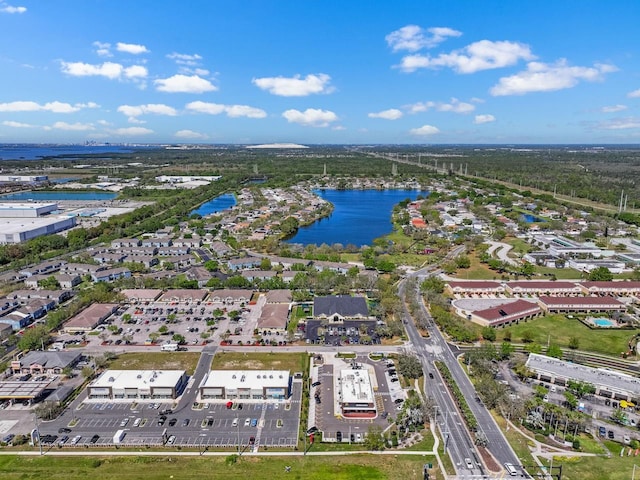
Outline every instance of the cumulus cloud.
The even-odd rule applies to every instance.
[[[91,124],[83,124],[79,122],[72,124],[65,122],[55,122],[53,125],[44,127],[45,130],[53,130],[51,129],[70,131],[88,131],[95,130],[95,127]]]
[[[627,109],[628,108],[626,105],[618,104],[619,105],[605,106],[601,108],[601,112],[606,113],[613,113],[623,111]]]
[[[186,109],[194,112],[215,115],[226,113],[227,116],[233,118],[241,117],[254,118],[265,118],[267,115],[265,111],[261,109],[244,105],[229,105],[219,104],[199,101],[195,101],[186,105]]]
[[[483,40],[473,43],[459,50],[455,50],[449,53],[442,53],[434,57],[420,54],[405,56],[398,67],[405,72],[412,72],[421,68],[435,69],[445,67],[451,68],[458,73],[469,74],[484,70],[500,68],[516,64],[520,60],[531,60],[535,58],[528,45],[509,41],[498,41]]]
[[[98,41],[94,41],[92,45],[97,48],[96,49],[96,53],[98,56],[109,57],[113,56],[110,50],[112,44]]]
[[[0,103],[0,112],[30,112],[45,111],[55,113],[73,113],[85,108],[98,108],[97,104],[93,102],[85,103],[78,103],[73,105],[68,103],[55,101],[42,104],[32,101],[13,101],[15,102]]]
[[[138,79],[145,78],[148,74],[147,68],[140,65],[134,65],[129,67],[125,67],[120,64],[112,62],[105,62],[101,64],[91,64],[80,62],[62,62],[62,72],[74,76],[101,76],[113,80],[122,78],[123,76],[130,79]]]
[[[632,98],[640,98],[640,89],[638,89],[628,93],[627,96],[627,97]]]
[[[147,135],[153,133],[153,130],[147,128],[141,127],[127,127],[125,128],[119,128],[111,131],[112,134],[122,136],[128,136]]]
[[[333,122],[337,121],[338,119],[337,115],[332,111],[308,108],[304,112],[294,109],[287,110],[281,115],[290,123],[297,123],[304,126],[321,127],[327,127]]]
[[[431,109],[442,112],[449,112],[463,114],[471,113],[476,109],[475,105],[466,102],[462,102],[453,97],[449,103],[429,101],[425,102],[419,102],[408,106],[408,111],[413,114],[427,111]]]
[[[624,118],[618,118],[603,122],[598,125],[599,128],[609,130],[640,129],[640,118],[634,117],[626,117]]]
[[[26,12],[28,8],[21,6],[12,6],[7,4],[3,2],[4,3],[0,3],[0,12],[12,14],[21,14]]]
[[[186,129],[182,130],[179,130],[173,135],[178,138],[189,139],[206,139],[209,137],[205,134]]]
[[[176,116],[177,112],[175,108],[162,104],[147,104],[145,105],[132,106],[128,105],[122,105],[117,108],[117,111],[129,117],[129,121],[136,121],[136,117],[147,114],[152,114],[172,116]]]
[[[545,92],[571,88],[578,84],[580,80],[592,82],[602,80],[605,74],[618,70],[614,65],[596,64],[592,67],[570,66],[564,58],[553,64],[548,64],[540,62],[529,62],[526,70],[511,76],[501,78],[498,84],[491,88],[490,93],[494,96],[521,95],[533,92]]]
[[[416,25],[407,25],[387,35],[385,39],[393,51],[407,50],[413,52],[417,51],[423,48],[430,48],[434,47],[445,40],[449,37],[459,37],[463,33],[447,27],[433,27],[426,30]]]
[[[479,124],[490,123],[495,121],[495,117],[493,115],[489,114],[479,114],[481,115],[476,115],[474,120],[474,124]]]
[[[370,118],[378,118],[390,120],[395,120],[399,119],[403,116],[403,112],[397,109],[390,109],[382,111],[375,113],[369,113],[368,116]]]
[[[134,44],[130,44],[119,42],[116,45],[116,50],[122,52],[131,54],[136,55],[144,53],[149,53],[149,51],[144,45]]]
[[[13,121],[3,121],[1,125],[14,128],[33,128],[36,126],[29,124]]]
[[[303,78],[299,74],[292,77],[266,77],[253,79],[252,83],[256,85],[259,89],[265,90],[274,95],[289,97],[296,96],[307,96],[313,94],[327,94],[333,92],[334,88],[330,86],[331,76],[321,73],[319,74],[310,74]]]
[[[410,130],[410,134],[418,136],[427,136],[436,134],[440,133],[440,131],[437,127],[429,125],[424,125],[424,126],[417,128],[412,129]]]
[[[159,79],[154,81],[157,90],[162,92],[173,93],[202,93],[212,91],[216,91],[217,87],[213,85],[210,81],[195,75],[188,76],[186,75],[178,74],[165,79]]]

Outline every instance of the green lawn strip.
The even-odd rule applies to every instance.
[[[193,374],[201,354],[193,352],[169,352],[149,351],[147,352],[134,352],[121,354],[109,364],[109,368],[115,370],[186,370],[188,375]]]
[[[264,352],[254,352],[222,351],[217,352],[212,362],[211,370],[240,370],[244,369],[259,370],[287,370],[291,372],[304,372],[308,371],[308,355],[304,353]]]
[[[425,429],[420,432],[423,437],[420,441],[410,446],[405,448],[405,450],[416,451],[428,451],[432,450],[435,443],[435,439],[430,430]]]
[[[610,458],[603,456],[577,457],[569,458],[560,456],[554,457],[553,465],[563,464],[562,476],[563,480],[599,480],[603,479],[612,480],[627,480],[631,478],[634,464],[640,465],[640,458],[633,455],[627,457],[628,447],[625,449],[624,456],[620,457],[620,452],[623,447],[617,442],[604,441],[606,448],[612,453]],[[636,476],[640,475],[637,471]]]
[[[244,456],[237,459],[233,456],[211,457],[143,457],[29,457],[7,456],[0,457],[0,476],[3,480],[26,479],[76,480],[94,478],[102,480],[121,479],[185,479],[200,478],[215,479],[282,478],[314,480],[349,480],[422,479],[422,469],[425,459],[421,456],[388,455],[380,456],[361,454],[363,455],[312,457],[258,457]],[[290,472],[285,474],[285,466],[290,466]]]
[[[546,346],[550,332],[552,342],[563,348],[568,348],[569,342],[572,337],[576,337],[579,342],[579,350],[591,351],[614,356],[619,356],[621,352],[628,350],[628,341],[640,330],[604,329],[591,329],[586,326],[576,319],[568,319],[563,315],[549,315],[508,327],[513,342],[521,342],[525,331],[531,332],[533,341]],[[501,339],[504,333],[503,329],[498,329],[498,339]]]
[[[554,276],[559,280],[583,280],[584,276],[583,272],[570,268],[564,268],[558,269],[550,267],[536,266],[535,270],[537,275],[548,276]]]

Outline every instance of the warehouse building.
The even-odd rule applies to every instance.
[[[166,399],[175,399],[181,394],[188,380],[185,370],[107,370],[88,386],[88,399],[112,400],[129,399],[147,400]]]
[[[50,214],[58,210],[58,205],[55,203],[35,203],[31,202],[27,203],[9,202],[0,202],[0,217],[15,218],[35,218]]]
[[[68,217],[48,216],[50,217],[28,218],[14,218],[4,217],[0,218],[0,244],[7,244],[20,243],[44,235],[57,233],[64,230],[70,229],[76,225],[76,221],[75,217]]]
[[[200,387],[200,396],[202,400],[285,400],[291,396],[291,390],[292,378],[289,371],[283,370],[278,371],[268,370],[212,370]]]

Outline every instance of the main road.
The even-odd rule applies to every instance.
[[[475,473],[485,474],[483,465],[480,461],[478,452],[471,434],[459,414],[454,401],[434,365],[434,361],[441,361],[447,366],[478,422],[478,429],[487,439],[487,449],[500,464],[508,463],[519,465],[520,461],[489,412],[483,404],[476,401],[477,395],[474,387],[440,331],[435,324],[424,302],[420,299],[419,304],[427,320],[429,337],[425,339],[419,333],[414,322],[409,318],[405,318],[405,325],[408,336],[423,366],[427,378],[433,375],[434,379],[426,382],[426,392],[433,397],[438,407],[437,423],[459,475]],[[412,274],[417,280],[438,273],[433,267],[428,267]],[[446,257],[452,258],[463,252],[459,246]],[[404,280],[399,287],[399,294],[404,298],[405,282]],[[474,464],[474,469],[468,469],[465,458],[470,458]],[[418,281],[415,292],[406,292],[410,295],[420,296]],[[405,317],[409,316],[405,308]]]

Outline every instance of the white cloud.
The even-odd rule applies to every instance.
[[[128,136],[145,135],[149,134],[154,133],[153,130],[147,128],[141,127],[128,127],[124,128],[119,128],[112,131],[113,134],[121,136]]]
[[[445,40],[449,37],[459,37],[463,33],[447,27],[434,27],[426,30],[416,25],[407,25],[387,35],[385,39],[393,51],[406,50],[413,52],[417,51],[423,48],[432,48]]]
[[[52,126],[48,126],[44,127],[45,130],[49,130],[53,129],[69,131],[88,131],[95,130],[95,127],[91,124],[83,124],[78,122],[73,124],[71,124],[64,122],[55,122]]]
[[[124,114],[132,119],[141,115],[150,114],[173,116],[177,115],[176,109],[167,105],[161,104],[147,104],[145,105],[140,105],[136,106],[124,105],[118,107],[117,111]]]
[[[262,118],[266,117],[266,113],[264,110],[244,105],[228,105],[224,107],[228,116],[234,118],[239,117],[258,118]]]
[[[516,64],[520,60],[531,60],[535,58],[528,45],[515,42],[482,40],[473,43],[459,50],[455,50],[450,53],[442,53],[435,57],[417,54],[404,57],[401,62],[399,68],[406,72],[412,72],[420,68],[428,68],[433,69],[443,67],[449,67],[458,73],[467,74],[484,70],[500,68]]]
[[[3,120],[2,125],[14,128],[33,128],[36,126],[28,124],[14,121],[4,121]]]
[[[197,65],[202,58],[199,54],[182,54],[174,52],[175,53],[167,54],[167,58],[174,60],[176,63],[190,66]]]
[[[111,57],[113,56],[110,50],[112,44],[96,41],[92,43],[94,44],[92,45],[96,47],[96,54],[100,56],[107,57]]]
[[[12,14],[21,14],[26,12],[28,8],[21,6],[13,6],[3,3],[1,4],[0,5],[0,12]]]
[[[265,111],[261,109],[244,105],[229,105],[219,104],[199,101],[195,101],[186,105],[186,109],[194,112],[215,115],[226,113],[227,116],[233,118],[241,117],[256,118],[265,118],[267,115]]]
[[[135,65],[128,67],[124,68],[123,72],[125,77],[130,78],[146,78],[148,75],[148,71],[146,67],[139,65]]]
[[[187,75],[178,74],[165,79],[160,79],[153,81],[157,86],[157,91],[172,93],[202,93],[211,91],[215,91],[218,89],[209,81],[196,75],[187,76]]]
[[[149,53],[149,51],[144,45],[134,44],[130,44],[119,42],[116,45],[117,51],[128,53],[135,55],[145,53]]]
[[[617,104],[619,105],[605,106],[601,108],[601,112],[606,113],[613,113],[623,111],[629,108],[625,105]]]
[[[397,109],[390,109],[382,111],[375,113],[369,113],[368,116],[370,118],[378,118],[390,120],[395,120],[399,119],[403,116],[403,112]]]
[[[627,96],[627,97],[632,98],[640,98],[640,89],[638,89],[628,93]]]
[[[337,115],[332,111],[308,108],[303,112],[294,109],[286,110],[282,115],[289,123],[297,123],[304,126],[325,127],[338,120]]]
[[[489,114],[479,114],[481,115],[476,115],[474,121],[475,124],[479,124],[490,123],[495,121],[495,117],[493,115]]]
[[[293,96],[307,96],[313,94],[327,94],[333,92],[334,88],[329,85],[331,78],[329,75],[321,73],[319,74],[310,74],[303,78],[299,74],[292,77],[272,77],[256,78],[251,81],[259,88],[265,90],[274,95],[290,97]]]
[[[611,130],[636,129],[640,129],[640,118],[634,117],[628,117],[622,118],[613,119],[609,121],[600,123],[598,127],[602,129]]]
[[[191,139],[206,139],[209,137],[205,134],[186,129],[182,130],[179,130],[173,135],[178,138]]]
[[[417,128],[412,129],[410,130],[410,134],[418,136],[427,136],[436,134],[440,133],[440,131],[437,127],[429,125],[424,125],[424,126]]]
[[[31,101],[13,101],[15,102],[0,103],[0,112],[25,112],[46,111],[54,113],[73,113],[85,108],[97,108],[98,106],[95,102],[90,102],[85,104],[81,103],[73,105],[72,104],[56,101],[41,104]]]
[[[89,64],[81,62],[62,62],[62,70],[63,72],[73,76],[102,76],[111,79],[118,79],[122,74],[123,70],[123,66],[117,63],[107,62],[99,65]]]
[[[527,93],[555,91],[573,87],[581,80],[592,82],[602,80],[605,74],[618,70],[614,65],[596,64],[592,67],[569,66],[564,58],[553,64],[548,64],[540,62],[530,62],[527,66],[527,70],[508,77],[501,78],[498,84],[491,88],[490,92],[492,96],[522,95]]]
[[[471,113],[476,109],[475,105],[466,102],[462,102],[455,98],[452,98],[450,103],[429,101],[425,102],[419,102],[408,106],[408,111],[413,114],[427,111],[431,109],[434,109],[441,112],[449,112],[463,114]]]

